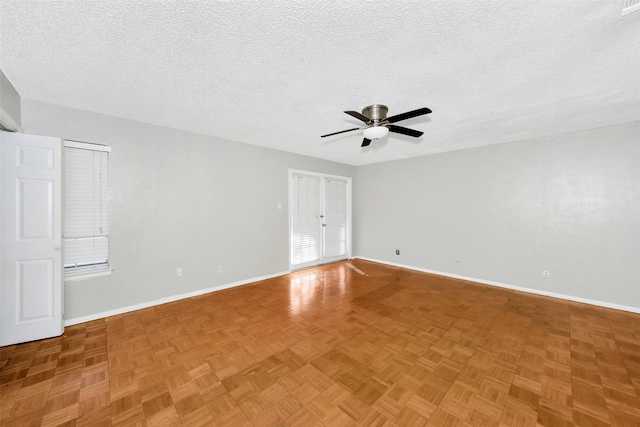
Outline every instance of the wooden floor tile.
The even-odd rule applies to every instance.
[[[640,426],[640,315],[524,293],[357,260],[298,271],[284,276],[69,327],[61,337],[0,348],[0,425],[5,426],[230,426],[321,426],[354,425],[379,426]]]

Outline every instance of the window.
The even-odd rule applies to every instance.
[[[64,142],[64,228],[63,236],[64,248],[64,267],[66,279],[110,273],[108,252],[109,230],[109,159],[110,147],[101,145],[69,141]]]

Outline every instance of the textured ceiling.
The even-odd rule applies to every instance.
[[[356,165],[562,133],[640,119],[640,13],[620,19],[619,0],[586,0],[316,1],[24,1],[0,0],[0,67],[22,97],[190,131]],[[419,139],[393,134],[361,149],[362,136],[356,132],[320,139],[320,135],[361,125],[342,111],[360,109],[375,102],[389,106],[389,116],[426,106],[434,113],[397,123],[425,132]]]

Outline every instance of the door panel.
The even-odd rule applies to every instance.
[[[55,311],[53,306],[54,298],[53,294],[55,289],[53,278],[53,259],[42,259],[44,260],[17,261],[18,272],[17,279],[19,291],[18,294],[18,304],[21,309],[17,317],[18,324],[34,320],[41,320],[52,319]]]
[[[59,335],[63,332],[62,303],[63,272],[62,267],[62,216],[61,197],[62,185],[61,170],[62,141],[56,138],[1,132],[0,166],[2,206],[0,212],[1,263],[0,286],[1,296],[0,301],[1,309],[0,346],[46,338]]]
[[[17,188],[16,195],[16,203],[19,214],[16,216],[18,233],[17,239],[18,243],[24,240],[37,239],[53,239],[54,220],[53,213],[53,190],[54,180],[32,180],[16,179]]]
[[[16,146],[17,154],[17,167],[29,167],[49,169],[54,169],[54,165],[55,149],[27,146]]]

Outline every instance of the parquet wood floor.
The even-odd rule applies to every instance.
[[[69,327],[63,337],[1,348],[1,426],[278,426],[640,426],[640,315],[507,290],[356,260],[295,272],[290,275]],[[361,276],[350,264],[367,273]]]

